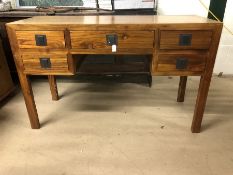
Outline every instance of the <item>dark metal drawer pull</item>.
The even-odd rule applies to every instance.
[[[41,68],[47,69],[51,68],[51,63],[50,58],[40,58],[40,62]]]
[[[47,40],[46,35],[35,35],[36,46],[47,46]]]
[[[113,45],[117,45],[118,43],[118,36],[114,34],[110,35],[106,35],[107,45],[112,46]]]
[[[182,46],[191,46],[192,36],[192,34],[180,34],[179,39],[179,45]]]
[[[188,64],[188,59],[184,58],[180,58],[176,59],[176,69],[182,70],[187,68]]]

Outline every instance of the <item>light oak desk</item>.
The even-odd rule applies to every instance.
[[[27,76],[34,75],[48,75],[53,100],[58,100],[58,96],[55,75],[72,75],[77,72],[77,68],[76,64],[79,64],[79,58],[86,54],[125,54],[150,55],[150,71],[153,76],[160,75],[181,76],[178,97],[178,101],[183,101],[187,76],[200,76],[200,82],[192,124],[191,130],[195,133],[200,132],[202,120],[216,56],[222,29],[222,23],[196,16],[75,16],[48,16],[44,17],[35,17],[6,24],[14,57],[31,125],[32,129],[38,129],[40,126],[36,107],[30,82]]]

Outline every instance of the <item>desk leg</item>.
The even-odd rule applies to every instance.
[[[221,35],[222,27],[221,25],[217,26],[216,26],[214,31],[213,33],[211,45],[209,49],[209,53],[206,61],[206,65],[204,74],[201,76],[198,93],[194,113],[191,130],[194,133],[199,133],[201,128],[201,125],[205,108],[208,94],[210,84],[212,76],[215,60]]]
[[[148,84],[151,89],[152,86],[152,75],[150,74],[147,75]]]
[[[40,125],[37,112],[36,106],[35,104],[34,97],[30,81],[27,75],[26,75],[21,72],[18,73],[21,86],[23,95],[24,95],[25,102],[28,113],[31,126],[32,129],[39,129],[40,127]]]
[[[50,88],[51,93],[52,97],[52,100],[56,101],[59,100],[58,92],[57,87],[56,79],[55,76],[51,75],[48,75],[48,77]]]
[[[179,88],[178,91],[177,102],[184,102],[185,93],[186,89],[187,80],[187,76],[180,76]]]
[[[212,77],[208,78],[208,76],[203,75],[205,76],[201,76],[199,87],[196,103],[193,119],[192,124],[191,131],[194,133],[199,133],[201,128],[201,125],[205,108],[208,94],[211,78]]]

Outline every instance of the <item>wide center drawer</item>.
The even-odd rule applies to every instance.
[[[149,48],[153,48],[154,38],[154,31],[71,31],[70,33],[71,37],[71,41],[72,49],[87,49],[91,50],[96,49],[104,49],[111,50],[112,46],[107,43],[107,36],[111,35],[116,37],[117,49],[138,49]]]
[[[18,42],[19,48],[24,49],[46,48],[53,49],[61,49],[65,48],[65,42],[64,35],[64,31],[16,31],[16,35]]]
[[[206,30],[201,31],[183,30],[177,30],[179,31],[173,30],[163,30],[161,31],[160,32],[160,49],[204,49],[209,49],[212,37],[212,31]]]

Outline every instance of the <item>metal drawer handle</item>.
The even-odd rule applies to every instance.
[[[192,34],[180,34],[179,39],[179,45],[182,46],[191,46],[192,38]]]
[[[118,36],[116,34],[112,34],[110,35],[106,35],[107,45],[112,46],[113,45],[117,45],[118,43]]]
[[[188,63],[188,59],[186,58],[177,58],[176,61],[176,69],[181,70],[187,69]]]
[[[47,46],[47,39],[46,35],[40,35],[36,34],[35,36],[36,46]]]
[[[41,68],[47,69],[51,68],[51,63],[50,58],[40,58],[40,62]]]

